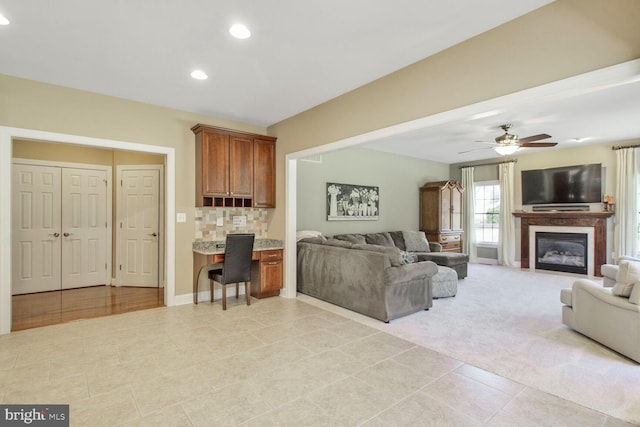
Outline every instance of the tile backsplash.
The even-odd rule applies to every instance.
[[[213,207],[211,208],[199,207],[195,209],[195,240],[209,241],[218,240],[224,240],[227,233],[254,233],[257,238],[267,238],[267,210],[258,208],[245,208]],[[236,223],[234,226],[234,217],[236,217]],[[221,222],[223,225],[216,225]],[[243,222],[241,217],[245,217]]]

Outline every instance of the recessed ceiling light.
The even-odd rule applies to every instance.
[[[0,25],[7,25],[11,22],[8,19],[1,14],[0,15]]]
[[[245,25],[241,24],[234,24],[234,25],[230,27],[229,31],[232,36],[239,39],[246,39],[250,37],[251,36],[251,32],[250,31]]]
[[[209,77],[208,76],[204,71],[200,70],[195,70],[190,73],[191,77],[198,80],[205,80]]]

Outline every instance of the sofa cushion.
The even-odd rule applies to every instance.
[[[332,246],[346,248],[351,248],[354,244],[348,241],[331,238],[333,239],[328,239],[322,243],[325,245],[330,246]]]
[[[306,237],[299,240],[297,241],[300,242],[310,243],[317,244],[324,244],[326,241],[327,240],[321,237]]]
[[[389,233],[394,243],[394,245],[403,251],[406,251],[406,247],[404,241],[403,234],[402,236],[402,231],[393,231]]]
[[[365,235],[352,233],[353,234],[341,234],[333,236],[334,239],[336,239],[350,242],[354,244],[365,244],[367,243],[364,236]]]
[[[392,266],[396,267],[404,264],[401,257],[401,252],[398,248],[394,247],[389,247],[377,245],[367,244],[354,244],[350,247],[353,249],[360,250],[365,250],[375,252],[383,253],[387,255]]]
[[[616,283],[611,290],[614,295],[625,297],[630,297],[635,283],[640,282],[640,263],[636,262],[626,261],[620,261],[618,272],[616,275]]]
[[[376,245],[388,247],[396,247],[393,240],[388,232],[382,232],[380,233],[370,233],[364,235],[366,243]]]
[[[430,252],[429,244],[423,231],[402,231],[405,246],[405,250],[412,252]]]

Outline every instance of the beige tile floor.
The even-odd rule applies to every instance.
[[[631,425],[598,412],[517,383],[300,300],[271,298],[253,301],[251,307],[233,301],[224,313],[218,303],[155,309],[34,329],[0,336],[0,403],[70,403],[71,426],[226,426],[424,426],[618,426]]]

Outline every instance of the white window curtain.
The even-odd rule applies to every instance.
[[[470,262],[476,262],[477,260],[475,221],[475,200],[474,177],[474,167],[466,167],[462,169],[462,179],[463,195],[464,199],[463,203],[464,211],[463,226],[464,234],[462,252],[468,254]]]
[[[515,181],[514,162],[506,162],[499,165],[500,201],[499,231],[498,242],[498,264],[508,266],[515,266],[515,251],[516,241],[515,220],[512,214],[514,209],[514,185]]]
[[[637,183],[638,163],[637,156],[638,150],[635,148],[621,148],[616,151],[617,167],[616,192],[616,223],[614,229],[614,249],[616,258],[623,256],[637,256],[637,242],[638,211],[637,200]]]

